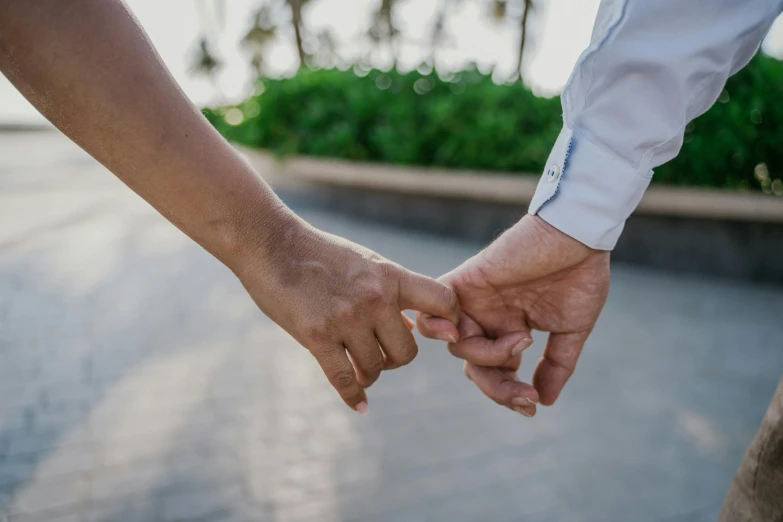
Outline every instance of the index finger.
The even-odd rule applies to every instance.
[[[570,333],[551,333],[548,338],[547,344],[542,356],[538,363],[533,376],[533,384],[540,396],[542,405],[551,405],[555,402],[574,370],[584,344],[590,331]]]
[[[447,319],[456,326],[459,324],[459,308],[458,299],[454,290],[445,284],[429,277],[410,271],[404,270],[399,283],[399,304],[402,309],[409,309]]]

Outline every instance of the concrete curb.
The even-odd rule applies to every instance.
[[[356,163],[330,159],[294,157],[277,164],[268,153],[241,148],[251,162],[277,189],[283,188],[295,200],[314,206],[382,223],[487,243],[523,216],[537,184],[538,176],[467,172]],[[634,215],[627,221],[624,233],[613,253],[613,260],[664,269],[744,280],[783,283],[783,198],[756,194],[717,190],[654,186],[649,189]]]
[[[391,166],[306,157],[294,157],[283,163],[283,171],[299,180],[317,183],[400,193],[491,202],[526,205],[530,202],[539,179],[539,175],[523,174],[516,175]],[[725,219],[756,222],[783,223],[783,198],[754,193],[740,193],[728,190],[687,188],[651,185],[637,208],[636,214],[709,219]]]

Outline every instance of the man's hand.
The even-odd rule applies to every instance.
[[[405,309],[413,309],[446,318],[441,329],[445,336],[457,340],[458,305],[454,291],[444,284],[406,269],[363,247],[313,228],[285,210],[279,221],[266,227],[277,231],[261,239],[235,262],[230,264],[259,308],[309,350],[319,363],[330,382],[349,406],[362,414],[366,410],[367,400],[364,390],[378,378],[381,371],[407,365],[417,355],[418,349],[411,331],[412,323],[400,313]]]
[[[462,311],[459,330],[459,342],[448,344],[451,354],[466,360],[465,373],[486,395],[498,403],[529,416],[535,414],[537,401],[547,406],[553,404],[573,371],[582,348],[596,321],[607,297],[609,286],[609,252],[593,250],[559,231],[536,216],[527,215],[486,249],[440,279],[456,291]],[[550,332],[545,350],[533,376],[533,386],[519,382],[516,374],[521,362],[521,352],[532,344],[531,329]],[[441,338],[448,328],[449,321],[419,313],[417,324],[422,334],[428,337]]]

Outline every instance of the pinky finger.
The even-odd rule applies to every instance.
[[[362,415],[367,411],[368,405],[365,392],[358,382],[354,367],[349,358],[344,346],[340,345],[331,350],[322,352],[317,354],[312,352],[331,384],[336,390],[347,405]]]

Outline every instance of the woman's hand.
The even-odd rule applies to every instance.
[[[364,390],[378,378],[382,370],[397,368],[411,362],[417,354],[418,348],[411,331],[412,323],[400,313],[403,309],[411,309],[446,318],[454,324],[442,332],[443,341],[454,342],[458,339],[457,323],[459,314],[456,294],[447,286],[430,278],[410,271],[365,248],[339,237],[319,231],[285,211],[284,216],[270,228],[275,230],[258,245],[255,256],[249,256],[234,270],[259,308],[312,353],[331,383],[349,406],[362,414],[368,408]]]
[[[443,284],[406,270],[357,245],[316,230],[294,216],[263,181],[185,97],[122,0],[82,0],[64,5],[58,0],[41,0],[34,2],[2,2],[0,21],[0,71],[54,124],[184,232],[232,269],[239,277],[259,307],[312,352],[345,401],[360,412],[367,408],[363,386],[369,386],[383,369],[407,364],[416,354],[417,346],[399,310],[410,308],[447,318],[456,324],[458,315],[455,294]]]

